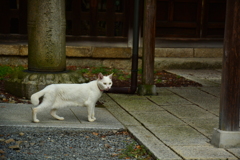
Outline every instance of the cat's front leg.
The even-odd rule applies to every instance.
[[[94,115],[95,115],[94,110],[95,106],[93,105],[89,105],[87,106],[88,108],[88,121],[91,122],[95,121],[96,119]]]

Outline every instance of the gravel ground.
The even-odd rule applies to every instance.
[[[0,159],[14,160],[33,159],[41,160],[44,159],[64,159],[69,160],[73,159],[86,160],[110,160],[118,159],[123,153],[129,145],[134,144],[134,146],[140,146],[127,131],[122,131],[102,130],[98,131],[70,129],[56,128],[44,128],[12,127],[0,127]],[[124,157],[124,159],[154,159],[147,155],[136,158]]]

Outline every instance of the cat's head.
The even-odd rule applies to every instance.
[[[111,87],[113,83],[112,80],[112,75],[114,74],[111,74],[107,76],[103,76],[103,74],[101,73],[98,74],[97,84],[100,90],[102,91],[106,90],[107,92]]]

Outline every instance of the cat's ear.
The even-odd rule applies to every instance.
[[[113,73],[109,75],[109,78],[112,79]]]
[[[103,79],[103,75],[104,74],[100,73],[99,72],[98,77],[99,80]]]

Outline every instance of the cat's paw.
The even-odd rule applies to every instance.
[[[37,119],[34,119],[33,122],[36,123],[41,122]]]
[[[97,119],[95,118],[96,119],[90,118],[88,118],[88,119],[89,122],[93,122]]]
[[[62,121],[63,119],[64,121],[64,117],[58,117],[57,119]]]
[[[64,119],[64,117],[62,117],[56,116],[58,117],[54,117],[58,120],[63,121]]]

